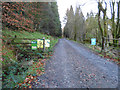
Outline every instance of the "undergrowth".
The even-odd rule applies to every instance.
[[[3,37],[2,48],[2,65],[3,70],[2,71],[2,79],[3,83],[2,84],[2,88],[9,88],[22,87],[26,87],[30,86],[31,80],[30,78],[32,78],[32,79],[44,73],[44,67],[45,63],[44,60],[48,59],[51,55],[52,57],[53,49],[53,48],[58,41],[58,38],[54,38],[54,37],[39,33],[40,32],[33,32],[21,31],[17,31],[3,30],[2,33]],[[44,37],[51,40],[50,43],[50,47],[46,49],[47,50],[43,53],[44,52],[40,49],[41,50],[25,50],[27,49],[19,46],[20,45],[15,45],[18,51],[17,55],[17,59],[16,56],[16,49],[10,44],[8,44],[8,42],[10,43],[13,41],[8,41],[10,37],[11,38],[15,38],[13,37],[17,36],[17,38],[33,38],[37,40],[38,39],[42,39]],[[19,40],[15,39],[15,42],[25,42],[20,40]],[[29,52],[32,52],[32,54],[29,54]],[[30,42],[32,41],[28,41],[26,42]],[[31,49],[31,48],[32,47],[28,48]],[[26,79],[27,77],[27,81]],[[28,79],[29,77],[29,81]]]
[[[109,46],[109,48],[106,48],[104,53],[101,52],[101,47],[97,45],[94,46],[89,43],[91,42],[87,42],[83,44],[83,43],[79,41],[71,40],[71,41],[82,44],[86,47],[97,53],[97,55],[101,56],[101,57],[109,59],[109,61],[113,61],[117,63],[118,64],[120,64],[120,60],[119,56],[114,54],[111,50],[110,48],[114,49],[115,50],[120,50],[119,47],[113,47]],[[66,38],[69,40],[71,39]],[[119,54],[119,53],[118,52],[118,54]]]

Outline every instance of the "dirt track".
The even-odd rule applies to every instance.
[[[111,62],[106,59],[102,58],[99,56],[95,54],[88,49],[81,45],[72,41],[71,41],[64,39],[60,39],[58,44],[56,45],[54,54],[51,58],[51,59],[47,61],[45,69],[45,74],[37,78],[40,83],[39,84],[35,84],[34,82],[34,88],[116,88],[118,84],[118,66],[115,64]]]

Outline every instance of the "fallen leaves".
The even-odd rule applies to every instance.
[[[29,88],[32,88],[32,86],[29,86]]]
[[[23,84],[19,83],[18,85],[21,86]]]
[[[27,78],[23,81],[27,83],[27,82],[31,79]]]
[[[45,64],[40,61],[36,63],[34,61],[33,65],[32,70],[35,70],[37,74],[36,76],[30,75],[26,76],[26,77],[23,83],[19,83],[19,85],[18,83],[19,87],[24,87],[23,84],[29,88],[32,88],[31,83],[34,81],[38,81],[36,80],[37,76],[39,76],[44,72],[44,68],[43,67],[44,65]],[[42,68],[42,69],[41,70],[41,68]]]
[[[32,88],[31,84],[33,83],[31,82],[35,82],[39,84],[41,82],[38,82],[37,77],[43,74],[44,72],[45,74],[44,70],[44,66],[47,59],[38,59],[38,62],[33,62],[33,64],[31,68],[31,70],[36,72],[36,75],[34,76],[30,74],[31,75],[26,76],[25,80],[24,81],[24,82],[18,84],[19,86],[19,87],[28,88]],[[51,54],[50,56],[52,56]],[[43,82],[44,82],[44,81],[43,80]],[[44,85],[43,86],[44,88]],[[27,87],[25,87],[25,86],[26,86]]]
[[[113,61],[117,63],[118,64],[120,64],[120,59],[118,58],[112,57],[108,55],[103,55],[100,53],[98,54],[96,54],[103,57],[108,59],[110,59],[106,61]]]

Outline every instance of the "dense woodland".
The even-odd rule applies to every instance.
[[[85,20],[85,18],[80,7],[81,6],[77,6],[74,13],[72,5],[69,10],[68,8],[65,16],[65,20],[66,24],[64,28],[64,36],[73,40],[80,41],[82,42],[86,40],[90,42],[91,37],[92,38],[96,38],[97,40],[97,44],[102,47],[102,50],[104,50],[104,47],[112,44],[115,48],[118,44],[118,40],[120,37],[120,1],[118,2],[113,2],[107,3],[102,1],[101,3],[99,0],[98,5],[98,12],[95,16],[92,11],[89,14],[88,12]],[[111,18],[108,18],[107,13],[108,7],[110,7],[111,11],[110,10],[111,16]],[[115,11],[115,6],[118,9],[116,10]],[[115,13],[117,13],[117,17],[116,18]],[[109,44],[107,43],[109,40]],[[104,6],[105,4],[105,8]]]
[[[44,72],[44,64],[45,64],[43,60],[45,60],[52,56],[53,50],[53,48],[58,41],[58,40],[59,39],[55,37],[61,37],[62,33],[60,21],[58,11],[58,7],[56,2],[28,2],[30,3],[22,2],[4,2],[6,3],[2,3],[2,27],[3,25],[2,34],[2,60],[1,58],[3,73],[2,71],[3,88],[27,87],[31,87],[29,86],[31,82],[31,81],[27,82],[25,78],[27,77],[27,79],[32,77],[32,78],[37,76],[38,75],[42,75]],[[66,25],[65,26],[63,31],[64,37],[81,43],[88,44],[88,42],[90,46],[90,42],[91,38],[96,38],[97,40],[97,45],[95,46],[99,46],[101,50],[101,52],[105,51],[106,47],[112,47],[112,49],[117,49],[119,51],[119,46],[118,39],[120,39],[120,1],[118,2],[110,2],[109,4],[105,2],[100,2],[99,0],[98,5],[98,13],[94,14],[92,11],[85,16],[83,15],[82,10],[80,6],[76,6],[75,12],[72,6],[66,11],[66,16],[64,17]],[[31,42],[32,38],[36,39],[37,40],[38,38],[42,38],[44,37],[51,40],[50,43],[50,48],[47,48],[46,51],[42,50],[43,49],[32,50],[31,47]],[[110,9],[111,16],[110,19],[107,15],[107,8],[109,5]],[[19,38],[25,39],[24,38],[27,40],[19,40]],[[112,57],[111,53],[108,55]],[[116,6],[117,10],[114,10]],[[28,42],[28,45],[24,44]],[[119,60],[119,57],[116,58]],[[117,13],[117,15],[114,14]],[[118,53],[119,56],[119,52]]]
[[[86,29],[85,28],[85,20],[82,12],[80,8],[81,7],[77,7],[74,15],[73,7],[71,5],[70,9],[71,10],[67,9],[65,20],[67,21],[65,26],[64,29],[64,36],[71,39],[79,41],[83,41],[85,34]]]
[[[29,3],[21,2],[23,3],[15,2],[11,2],[7,3],[3,3],[2,5],[3,23],[2,21],[3,25],[3,30],[5,30],[5,27],[9,28],[11,30],[25,30],[31,32],[37,31],[43,33],[54,36],[61,36],[62,33],[61,28],[60,19],[59,21],[58,7],[56,2],[39,2]]]
[[[29,87],[29,83],[27,82],[25,82],[25,78],[29,77],[31,74],[32,78],[43,73],[44,73],[44,62],[41,62],[41,59],[44,59],[49,58],[53,51],[53,48],[58,41],[58,37],[61,37],[62,33],[61,26],[59,18],[57,2],[10,2],[5,2],[3,3],[2,4],[2,51],[2,60],[1,58],[2,64],[2,82],[3,80],[2,87],[5,88],[25,87]],[[36,42],[38,38],[40,39],[44,38],[43,37],[50,40],[50,47],[49,47],[44,50],[41,48],[34,50],[31,47],[31,42],[34,40]],[[23,84],[18,84],[18,83],[22,83]]]

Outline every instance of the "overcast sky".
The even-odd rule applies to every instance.
[[[59,15],[60,15],[60,19],[62,27],[63,29],[64,25],[64,21],[63,23],[64,18],[63,18],[65,15],[67,8],[70,8],[71,4],[73,7],[75,12],[76,4],[77,6],[80,5],[84,5],[82,6],[81,7],[84,17],[86,17],[88,11],[90,13],[92,10],[95,15],[98,11],[98,7],[97,0],[57,0]],[[107,15],[109,17],[111,17],[110,11],[109,7],[110,8],[108,4],[108,8]],[[107,0],[107,2],[111,1],[112,0]]]

